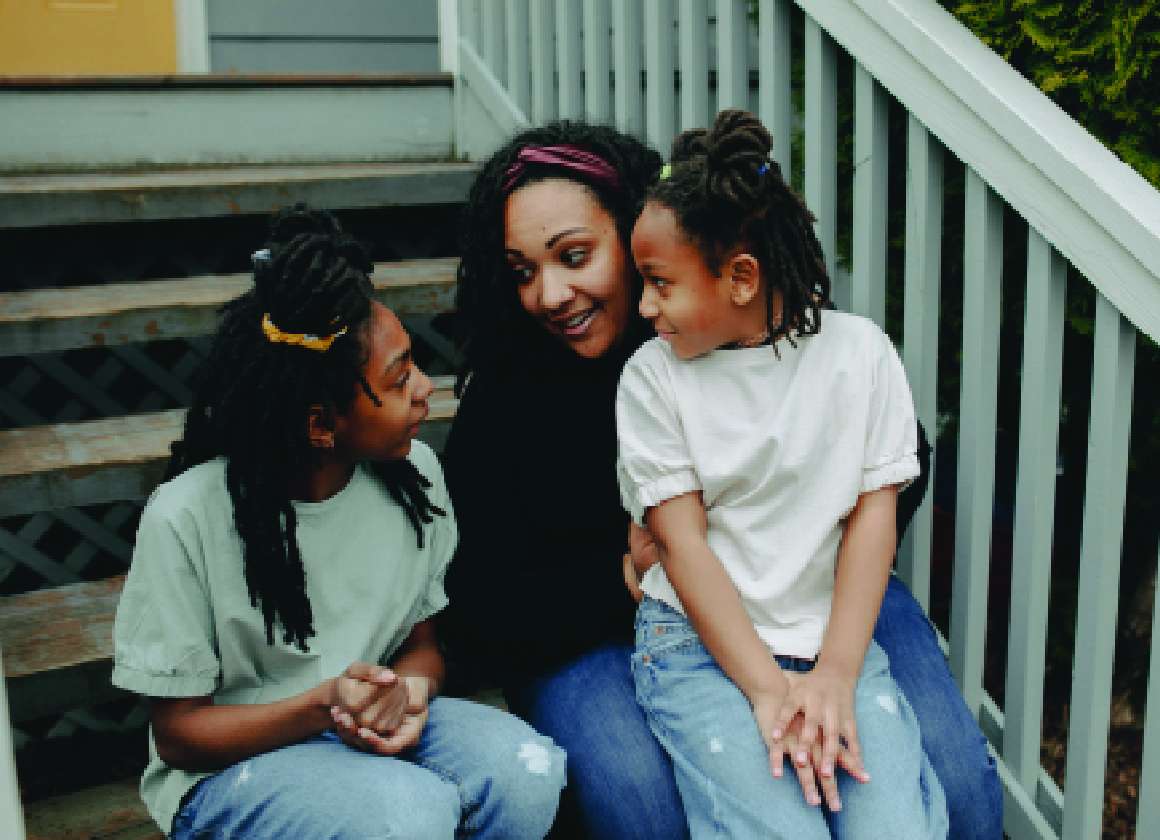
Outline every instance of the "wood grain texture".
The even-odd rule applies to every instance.
[[[251,274],[243,273],[79,287],[40,289],[0,294],[0,356],[18,356],[87,347],[95,347],[176,338],[188,338],[211,333],[216,328],[218,308],[251,287]],[[432,314],[452,310],[457,259],[445,258],[376,264],[372,277],[379,300],[399,315]]]
[[[0,511],[5,515],[19,515],[60,508],[144,498],[159,481],[173,441],[180,435],[184,418],[183,408],[160,412],[0,431]],[[451,420],[459,403],[452,391],[453,377],[436,377],[427,424]]]

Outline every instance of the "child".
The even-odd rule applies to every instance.
[[[756,119],[743,111],[724,111],[709,131],[688,131],[675,140],[670,165],[652,189],[632,235],[632,254],[646,284],[639,309],[659,333],[630,359],[620,381],[616,405],[621,496],[637,525],[647,525],[662,558],[644,577],[633,665],[638,697],[654,731],[671,755],[693,837],[945,838],[948,827],[943,792],[921,748],[918,726],[871,635],[893,557],[897,487],[918,475],[914,413],[904,372],[887,337],[869,320],[822,310],[830,290],[810,214],[770,160],[771,137]],[[796,771],[805,799],[783,769],[786,756]]]
[[[151,699],[151,760],[142,781],[142,795],[155,821],[174,837],[304,838],[431,837],[540,838],[552,823],[564,775],[563,751],[512,716],[486,706],[436,696],[444,670],[429,618],[446,604],[442,581],[458,537],[437,458],[415,438],[433,386],[412,360],[410,339],[394,314],[373,299],[368,256],[329,216],[298,205],[275,218],[268,247],[255,253],[254,289],[226,306],[166,482],[156,490],[143,512],[132,565],[116,617],[114,683]]]

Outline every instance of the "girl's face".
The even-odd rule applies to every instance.
[[[366,333],[369,355],[363,369],[365,379],[379,401],[378,405],[357,385],[353,401],[344,412],[336,413],[334,425],[334,449],[336,454],[349,462],[395,460],[406,457],[422,422],[428,414],[428,399],[433,389],[431,381],[413,362],[410,337],[394,313],[379,303],[372,301],[370,321]]]
[[[547,330],[583,358],[598,358],[608,352],[626,332],[630,314],[630,267],[613,219],[585,186],[566,179],[552,179],[527,184],[509,195],[505,207],[505,252],[517,284],[518,297],[523,308]]]
[[[641,316],[649,320],[659,336],[669,342],[678,358],[693,358],[746,335],[747,320],[732,298],[733,288],[729,278],[711,271],[697,246],[689,240],[681,229],[672,210],[654,202],[648,202],[634,228],[631,241],[633,258],[645,282],[639,309]]]

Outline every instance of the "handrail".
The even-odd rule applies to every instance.
[[[844,2],[794,0],[945,145],[977,173],[1057,249],[1143,333],[1160,342],[1160,193],[932,0],[848,0]]]

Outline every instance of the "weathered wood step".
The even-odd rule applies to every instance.
[[[74,793],[48,798],[26,806],[25,820],[27,840],[161,840],[164,836],[149,816],[138,792],[138,779],[134,778],[85,789]]]
[[[250,273],[240,273],[93,286],[0,292],[0,355],[15,356],[72,349],[205,335],[216,329],[218,307],[247,290],[252,282]],[[441,258],[376,264],[372,277],[378,299],[400,315],[439,313],[452,310],[457,259]]]
[[[184,412],[183,408],[154,413],[131,415],[70,424],[58,424],[0,431],[0,515],[10,516],[68,507],[144,498],[159,481],[170,452],[170,444],[181,435]],[[427,424],[453,418],[458,401],[452,392],[453,377],[436,377]]]
[[[462,203],[477,169],[475,163],[443,162],[419,163],[346,163],[186,168],[124,172],[0,176],[0,227],[21,228],[270,213],[278,207],[300,200],[322,208],[339,209]]]
[[[11,719],[16,722],[65,711],[76,705],[77,698],[85,698],[90,702],[99,702],[119,696],[120,692],[111,685],[112,628],[116,607],[124,582],[124,575],[119,575],[105,580],[77,583],[0,598],[0,647],[4,653],[4,673],[8,686]]]

